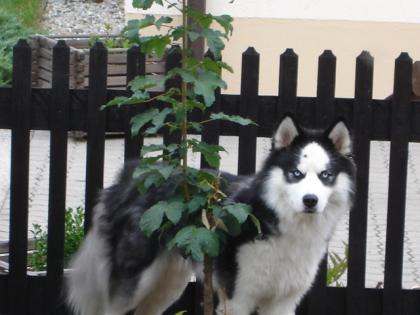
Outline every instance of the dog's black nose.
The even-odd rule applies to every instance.
[[[308,194],[303,197],[303,202],[306,207],[310,209],[314,208],[316,205],[318,201],[318,197],[316,195],[312,194]]]

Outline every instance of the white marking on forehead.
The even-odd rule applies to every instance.
[[[324,148],[317,143],[311,142],[302,149],[300,156],[300,161],[298,165],[299,170],[304,173],[310,172],[314,172],[319,173],[325,170],[330,161],[329,157],[327,153]]]

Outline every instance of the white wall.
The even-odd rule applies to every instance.
[[[233,4],[229,4],[229,0],[207,0],[207,7],[209,12],[216,14],[229,14],[235,17],[253,17],[272,18],[295,19],[336,20],[371,21],[420,23],[420,0],[286,0],[235,0]],[[176,14],[175,10],[169,11],[159,6],[155,6],[147,13],[160,14]],[[127,13],[139,12],[131,7],[132,0],[125,0]]]

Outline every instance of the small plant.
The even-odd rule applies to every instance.
[[[230,116],[220,112],[211,114],[209,119],[200,122],[187,120],[192,111],[208,111],[215,101],[215,91],[219,88],[226,88],[226,84],[221,77],[222,70],[232,71],[231,67],[220,60],[222,51],[233,30],[232,17],[225,15],[216,16],[208,13],[198,12],[188,5],[187,0],[133,0],[133,7],[146,10],[154,4],[175,9],[182,15],[182,24],[174,25],[172,17],[146,15],[142,20],[130,20],[125,30],[127,38],[133,43],[138,45],[144,54],[163,57],[169,47],[180,56],[181,66],[171,69],[163,78],[139,76],[129,83],[132,93],[132,97],[117,97],[106,106],[139,105],[147,108],[142,113],[137,115],[131,120],[132,134],[156,135],[164,128],[171,133],[178,133],[180,140],[177,144],[143,146],[138,166],[133,175],[138,180],[138,189],[140,193],[145,193],[154,187],[158,187],[172,176],[176,179],[173,188],[173,197],[159,202],[145,211],[140,222],[140,228],[146,236],[167,235],[170,240],[166,243],[167,249],[178,248],[184,256],[204,263],[204,315],[213,314],[213,291],[212,278],[213,258],[219,255],[227,235],[238,236],[241,232],[241,225],[247,221],[255,225],[255,234],[261,233],[259,222],[253,214],[250,205],[232,202],[220,189],[220,173],[194,169],[188,166],[187,152],[196,152],[201,154],[211,168],[218,169],[220,165],[220,153],[225,148],[187,137],[190,130],[201,131],[209,121],[224,120],[243,125],[254,124],[251,120],[237,116]],[[195,58],[190,44],[200,39],[205,41],[213,57]],[[181,82],[179,86],[173,87],[158,95],[151,95],[149,89],[155,87],[163,87],[166,81],[175,79]],[[144,36],[143,30],[152,26],[158,31],[158,35]],[[166,105],[163,109],[152,105],[156,100]],[[153,157],[148,153],[158,153]]]
[[[327,271],[327,286],[334,285],[338,287],[344,287],[344,284],[340,280],[341,276],[347,271],[348,263],[348,245],[344,243],[345,247],[345,252],[343,257],[334,252],[327,253],[329,259]]]
[[[113,37],[111,33],[112,27],[113,26],[109,23],[105,23],[104,25],[105,31],[105,36],[103,42],[106,48],[110,49],[115,48],[130,48],[131,44],[124,32],[121,32],[118,37]],[[101,37],[96,34],[92,34],[89,38],[89,40],[88,44],[91,49],[94,46],[96,42],[101,41]]]
[[[66,209],[65,216],[65,231],[64,254],[64,266],[67,267],[72,256],[78,249],[84,237],[84,209],[80,207],[75,209],[71,208]],[[34,240],[34,252],[29,259],[29,265],[32,270],[37,271],[42,271],[46,270],[47,264],[47,247],[48,233],[38,224],[33,224],[33,229],[31,230]]]

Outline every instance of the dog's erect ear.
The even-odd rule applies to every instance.
[[[338,152],[339,152],[344,155],[350,154],[352,150],[352,141],[351,136],[349,130],[347,126],[343,120],[339,120],[331,126],[331,127],[327,132],[327,136],[333,143]]]
[[[278,128],[275,133],[273,137],[273,148],[278,149],[289,146],[293,141],[299,134],[299,130],[297,126],[291,116],[287,115],[281,121]]]

